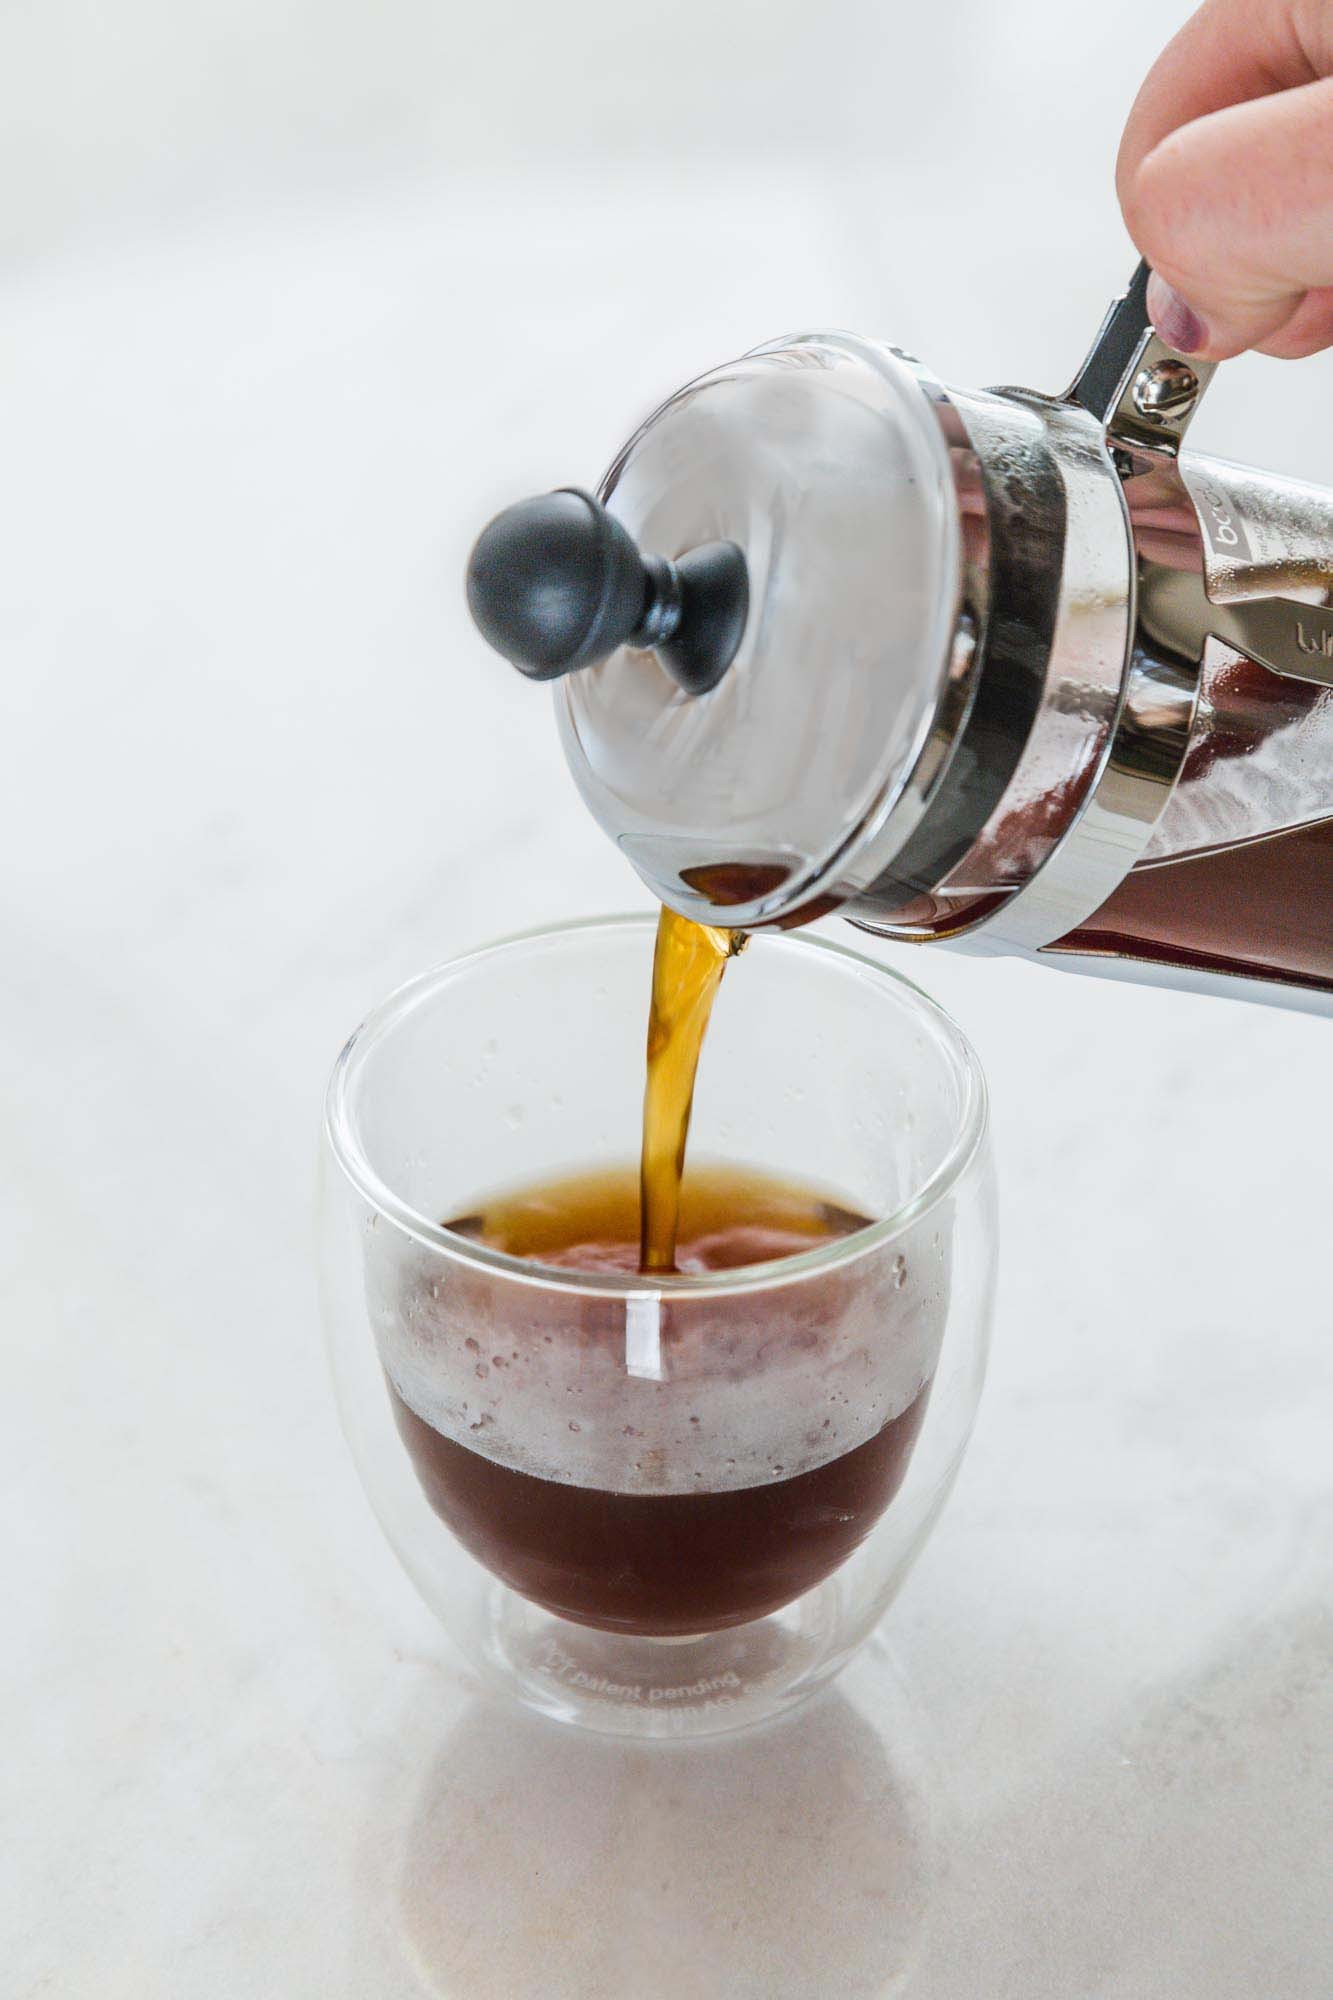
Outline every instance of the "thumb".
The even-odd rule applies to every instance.
[[[1149,311],[1162,337],[1179,350],[1217,361],[1252,347],[1287,356],[1314,352],[1333,342],[1333,142],[1333,78],[1326,78],[1199,116],[1161,139],[1123,176],[1120,192],[1127,228],[1154,272],[1148,295]]]

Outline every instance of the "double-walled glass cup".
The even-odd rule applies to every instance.
[[[369,1497],[396,1553],[452,1638],[475,1666],[539,1712],[612,1733],[678,1737],[738,1727],[793,1706],[833,1675],[880,1619],[936,1520],[960,1463],[980,1396],[994,1289],[996,1220],[983,1079],[970,1045],[935,1003],[870,959],[811,936],[760,933],[726,977],[703,1050],[689,1158],[764,1169],[873,1220],[792,1258],[695,1276],[588,1274],[512,1258],[451,1227],[494,1193],[636,1158],[654,920],[646,916],[556,928],[494,945],[423,976],[383,1003],[346,1044],[329,1087],[321,1197],[321,1279],[333,1369],[344,1427]]]

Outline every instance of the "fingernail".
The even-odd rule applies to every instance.
[[[1150,276],[1146,294],[1147,309],[1156,331],[1167,344],[1181,354],[1192,354],[1205,345],[1208,336],[1205,324],[1174,288],[1154,272]]]

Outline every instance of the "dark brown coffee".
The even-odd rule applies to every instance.
[[[925,1394],[866,1444],[810,1472],[765,1486],[718,1493],[638,1495],[561,1484],[502,1467],[430,1429],[395,1395],[395,1414],[427,1498],[469,1551],[519,1594],[574,1622],[644,1636],[679,1636],[720,1629],[766,1615],[793,1601],[832,1574],[872,1528],[902,1481],[924,1410]]]
[[[768,1293],[726,1295],[688,1308],[680,1336],[714,1373],[659,1442],[624,1419],[625,1304],[622,1298],[529,1292],[490,1353],[451,1325],[447,1294],[429,1305],[433,1339],[475,1347],[477,1390],[468,1443],[429,1422],[391,1387],[396,1420],[427,1499],[467,1549],[514,1590],[560,1616],[604,1629],[658,1637],[714,1630],[763,1616],[809,1591],[842,1563],[868,1533],[901,1484],[922,1419],[930,1383],[910,1369],[893,1413],[866,1433],[864,1417],[880,1381],[860,1340],[867,1324],[891,1347],[895,1334],[885,1312],[922,1313],[920,1298],[898,1273],[866,1313],[854,1278],[835,1270]],[[706,1167],[687,1176],[681,1189],[677,1268],[698,1275],[798,1254],[864,1225],[864,1218],[810,1191],[753,1172]],[[556,1269],[636,1272],[640,1253],[637,1176],[627,1169],[552,1182],[496,1201],[450,1225],[496,1248]],[[515,1462],[525,1406],[547,1417],[553,1404],[568,1452],[567,1477],[538,1476]],[[519,1402],[534,1369],[542,1372],[530,1406]],[[509,1463],[487,1448],[503,1431]],[[654,1415],[663,1392],[644,1384]],[[869,1383],[863,1408],[851,1389]],[[550,1433],[531,1452],[551,1450]]]

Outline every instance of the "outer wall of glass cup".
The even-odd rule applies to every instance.
[[[929,1535],[958,1470],[980,1397],[995,1289],[995,1197],[983,1082],[968,1044],[933,1002],[871,961],[812,937],[760,936],[728,975],[700,1073],[692,1144],[695,1156],[734,1161],[812,1184],[879,1222],[783,1264],[659,1284],[551,1273],[484,1251],[438,1226],[488,1193],[555,1173],[632,1159],[636,1145],[653,921],[647,917],[571,927],[508,942],[426,976],[380,1007],[345,1048],[330,1088],[320,1180],[320,1284],[341,1420],[368,1497],[396,1554],[460,1651],[487,1678],[542,1713],[611,1733],[667,1738],[713,1733],[767,1719],[806,1697],[838,1670],[879,1621]],[[793,1417],[828,1392],[827,1413],[851,1441],[873,1398],[889,1414],[923,1372],[932,1386],[902,1485],[865,1538],[829,1579],[769,1617],[690,1639],[653,1639],[598,1632],[545,1613],[505,1588],[467,1552],[426,1501],[393,1419],[383,1362],[457,1402],[465,1340],[476,1340],[476,1413],[499,1453],[558,1454],[577,1483],[634,1488],[633,1443],[613,1469],[595,1437],[657,1429],[678,1487],[777,1475],[761,1460],[776,1426],[793,1447]],[[661,1375],[645,1372],[641,1304],[618,1371],[589,1382],[600,1418],[589,1437],[554,1399],[580,1391],[569,1374],[510,1396],[491,1356],[522,1350],[515,1328],[605,1325],[648,1289],[658,1294]],[[813,1322],[829,1327],[839,1366],[824,1378],[805,1347],[764,1332]],[[725,1332],[734,1358],[721,1385],[712,1359]]]

